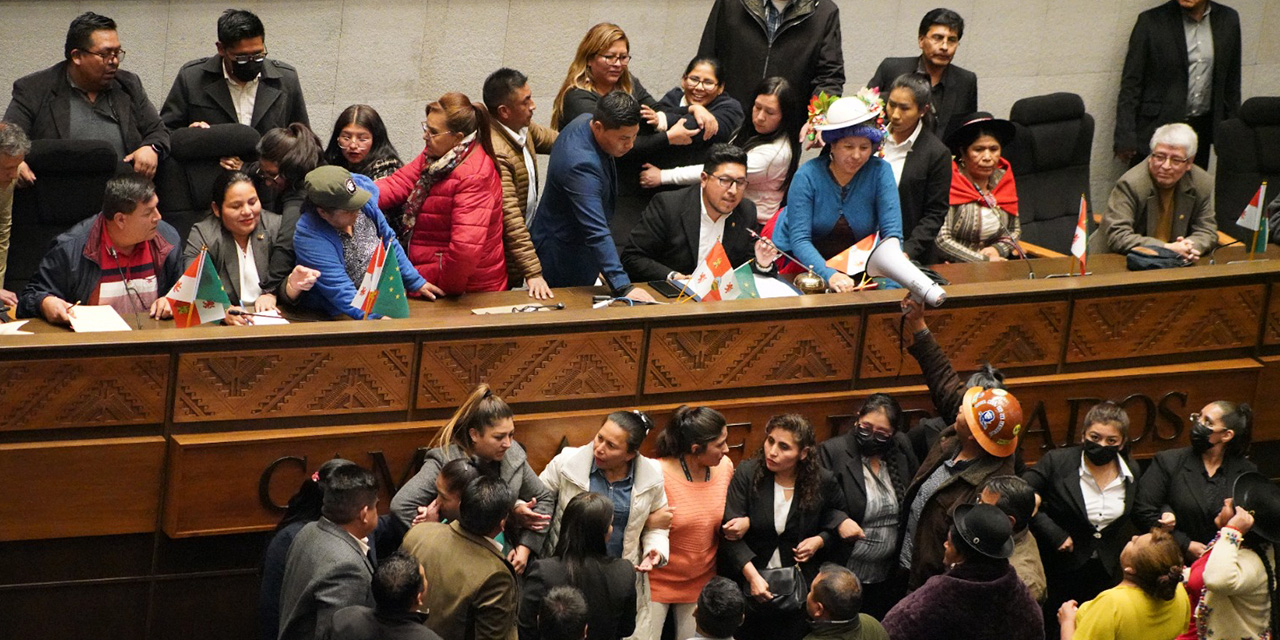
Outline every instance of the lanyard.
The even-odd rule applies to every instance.
[[[689,469],[683,455],[678,458],[687,481],[693,482]],[[705,482],[710,482],[710,467],[706,467],[706,473]]]

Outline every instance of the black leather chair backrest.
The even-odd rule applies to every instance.
[[[1023,239],[1055,251],[1068,253],[1077,219],[1081,194],[1088,196],[1090,181],[1090,161],[1095,123],[1093,117],[1086,112],[1084,103],[1080,96],[1070,93],[1055,93],[1048,95],[1024,98],[1014,103],[1009,116],[1018,134],[1003,154],[1010,162],[1018,185],[1019,213]]]
[[[246,163],[256,158],[256,147],[259,137],[257,131],[248,126],[239,124],[220,124],[207,128],[185,128],[173,131],[170,137],[171,152],[158,178],[157,190],[160,195],[160,207],[165,220],[174,226],[184,239],[191,226],[208,212],[214,179],[225,170],[220,166],[220,158],[236,156]]]
[[[1263,181],[1269,184],[1263,200],[1264,205],[1280,193],[1280,97],[1253,97],[1243,103],[1237,117],[1222,122],[1215,133],[1215,147],[1218,157],[1215,179],[1215,207],[1219,229],[1237,238],[1247,240],[1253,233],[1236,225],[1236,221]]]

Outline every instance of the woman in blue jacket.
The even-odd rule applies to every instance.
[[[416,293],[433,300],[443,292],[420,276],[410,263],[377,204],[377,188],[368,177],[334,166],[323,166],[307,174],[303,185],[307,195],[297,227],[294,243],[298,264],[320,271],[320,275],[312,289],[301,300],[304,305],[332,315],[345,314],[355,319],[366,318],[364,311],[352,305],[358,286],[379,243],[391,246],[400,269],[406,293]],[[368,314],[369,319],[381,317],[377,314]]]

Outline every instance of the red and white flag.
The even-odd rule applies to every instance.
[[[719,291],[716,286],[716,279],[723,275],[731,269],[730,261],[721,243],[717,241],[701,264],[696,268],[686,286],[699,300],[716,300],[720,299]]]
[[[352,301],[351,306],[361,309],[367,314],[371,311],[376,301],[380,280],[387,256],[387,246],[380,242],[371,258],[356,294]]]
[[[879,236],[878,232],[862,239],[846,250],[826,262],[827,266],[847,275],[852,276],[865,271],[867,262],[872,251],[879,242]]]
[[[1077,258],[1080,262],[1082,275],[1084,271],[1087,258],[1087,225],[1088,219],[1087,202],[1082,193],[1080,204],[1077,225],[1075,229],[1071,246],[1071,254]]]
[[[1259,231],[1262,215],[1262,206],[1266,185],[1265,181],[1259,188],[1246,208],[1238,219],[1237,224],[1245,228],[1255,231]]]

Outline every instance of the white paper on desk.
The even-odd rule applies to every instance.
[[[754,273],[757,290],[761,298],[769,298],[792,297],[801,295],[797,290],[787,283],[779,279],[769,276],[762,276]]]
[[[33,332],[25,331],[20,330],[22,326],[28,322],[27,320],[23,320],[19,321],[11,321],[7,323],[0,323],[0,335],[34,335]]]
[[[76,332],[94,332],[127,331],[133,330],[112,306],[106,305],[91,306],[87,305],[77,305],[69,312],[72,329]]]
[[[285,325],[289,324],[289,321],[283,318],[280,314],[278,310],[270,310],[262,312],[255,312],[254,316],[249,316],[254,326]]]

